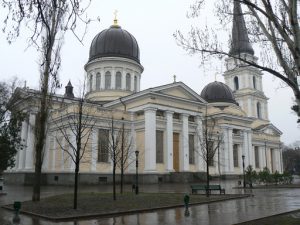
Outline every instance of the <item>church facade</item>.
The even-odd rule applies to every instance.
[[[74,96],[71,83],[67,84],[65,95],[56,95],[52,97],[52,106],[49,118],[43,165],[43,173],[49,176],[47,183],[64,182],[72,176],[75,168],[73,146],[76,146],[77,134],[74,130],[76,123],[70,124],[70,120],[78,115],[81,101],[85,120],[85,134],[81,137],[84,151],[80,165],[81,182],[95,183],[110,180],[113,167],[113,155],[112,150],[122,138],[123,147],[124,167],[125,175],[132,176],[136,173],[136,153],[138,150],[138,172],[143,177],[143,182],[157,182],[161,179],[171,181],[172,175],[205,173],[207,160],[203,149],[206,141],[211,142],[215,153],[209,163],[210,174],[217,176],[230,176],[243,174],[243,160],[245,168],[250,165],[258,172],[267,166],[271,172],[283,172],[280,137],[282,133],[269,121],[268,110],[268,100],[263,91],[262,74],[259,70],[233,58],[228,58],[226,62],[225,83],[216,81],[206,85],[200,94],[190,88],[182,82],[175,82],[144,90],[140,90],[143,68],[140,62],[139,46],[133,35],[119,26],[116,20],[112,26],[96,35],[91,44],[88,63],[84,66],[87,84],[84,101]],[[38,108],[37,103],[38,91],[29,89],[18,89],[27,100],[19,105],[29,116],[23,123],[21,135],[26,148],[17,153],[15,168],[9,169],[7,174],[14,175],[23,183],[26,176],[34,171],[34,163],[35,121]],[[250,44],[239,3],[235,1],[233,25],[233,43],[230,50],[232,55],[240,55],[254,61],[258,60]],[[123,131],[123,137],[119,136],[119,131]],[[120,174],[120,167],[116,171]]]

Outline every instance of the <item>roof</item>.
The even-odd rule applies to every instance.
[[[123,29],[117,25],[112,25],[109,29],[105,29],[96,35],[93,40],[90,47],[89,58],[89,62],[97,58],[108,57],[121,57],[131,59],[135,61],[140,64],[140,53],[138,44],[134,36],[127,31]]]
[[[232,38],[231,48],[229,52],[230,55],[238,55],[242,53],[247,53],[251,55],[254,55],[254,51],[250,43],[244,18],[240,3],[240,2],[235,0],[234,2],[233,17]]]

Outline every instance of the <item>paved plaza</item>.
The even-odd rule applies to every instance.
[[[56,223],[37,218],[32,218],[25,215],[20,215],[22,225],[114,225],[155,225],[159,224],[174,225],[197,224],[206,225],[227,225],[241,222],[272,215],[298,209],[300,209],[300,192],[298,188],[282,189],[263,189],[245,190],[254,194],[254,197],[213,203],[194,206],[190,207],[190,214],[187,218],[184,212],[184,208],[177,208],[165,210],[159,210],[154,212],[142,213],[132,215],[120,216],[112,218],[103,218],[69,222],[62,222]],[[27,186],[22,186],[6,185],[5,188],[6,195],[0,196],[0,205],[10,204],[15,201],[22,201],[31,199],[32,188]],[[145,185],[141,186],[141,191],[148,192],[180,192],[185,193],[190,192],[189,184],[158,184],[156,185]],[[44,197],[73,191],[72,187],[50,186],[42,187],[42,197]],[[89,191],[110,192],[112,187],[109,185],[97,186],[80,186],[80,192]],[[0,209],[0,225],[12,224],[13,213],[4,209]],[[236,185],[237,181],[223,181],[222,184],[226,189],[226,193],[243,193],[243,189],[231,189]],[[130,186],[126,186],[127,191],[130,191]],[[295,183],[300,183],[298,179]]]

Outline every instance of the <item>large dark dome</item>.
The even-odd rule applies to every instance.
[[[237,104],[235,100],[234,96],[231,89],[228,86],[221,82],[216,81],[210,83],[204,87],[201,93],[201,97],[210,103],[215,102],[221,102],[232,103]]]
[[[133,35],[132,35],[127,31],[123,29],[117,25],[112,25],[109,29],[105,29],[95,36],[91,44],[90,49],[89,58],[89,62],[97,58],[106,57],[122,57],[134,60],[135,61],[140,64],[139,48],[136,40]]]

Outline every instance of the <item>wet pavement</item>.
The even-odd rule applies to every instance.
[[[193,206],[189,208],[190,216],[185,216],[185,212],[184,208],[177,208],[165,210],[159,210],[154,212],[142,213],[132,215],[120,216],[112,218],[103,218],[87,220],[67,222],[52,222],[42,219],[34,218],[24,215],[20,215],[21,219],[20,225],[156,225],[160,224],[171,225],[199,224],[204,225],[227,225],[259,218],[289,211],[293,210],[300,209],[300,192],[298,188],[285,189],[263,189],[245,190],[254,194],[254,197]],[[8,194],[0,196],[0,205],[10,204],[16,201],[31,200],[32,187],[14,186],[5,186],[5,192]],[[148,192],[180,192],[185,193],[191,191],[188,184],[159,184],[157,185],[144,185],[140,187],[141,191]],[[50,186],[42,187],[42,197],[44,197],[73,191],[73,187]],[[79,190],[83,192],[90,191],[110,192],[113,188],[109,185],[103,185],[101,186],[81,186]],[[0,209],[0,225],[12,224],[13,213],[4,209]],[[231,189],[236,185],[237,181],[224,181],[220,184],[225,187],[227,193],[243,193],[243,189]],[[130,191],[131,186],[126,186],[126,191]],[[295,181],[300,183],[299,180]]]

